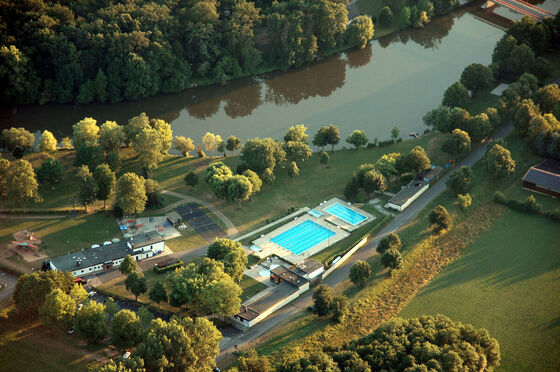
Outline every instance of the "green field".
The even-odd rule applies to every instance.
[[[493,337],[497,338],[500,344],[502,359],[500,370],[507,371],[548,371],[560,370],[560,322],[560,299],[558,295],[560,279],[560,257],[558,253],[560,237],[560,225],[543,218],[510,211],[481,236],[460,258],[451,264],[431,283],[419,293],[398,316],[408,318],[439,313],[449,316],[454,320],[466,322],[488,329]]]

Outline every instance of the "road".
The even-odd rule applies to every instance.
[[[323,282],[332,287],[347,279],[352,265],[358,260],[364,260],[376,253],[375,249],[382,237],[399,229],[406,224],[446,189],[446,181],[454,171],[441,178],[438,182],[434,184],[404,211],[395,217],[389,224],[382,228],[376,237],[370,241],[349,258],[346,262],[323,281]],[[232,338],[227,342],[223,344],[223,348],[217,359],[219,361],[237,349],[235,348],[241,348],[256,339],[299,312],[304,311],[312,304],[312,292],[309,291],[288,305],[282,308],[244,333]],[[458,165],[457,169],[461,166],[472,166],[486,154],[487,142],[476,149],[471,153],[462,161]],[[505,137],[512,132],[513,127],[511,122],[496,132],[492,138],[501,138]]]
[[[547,17],[552,17],[552,14],[544,10],[526,2],[517,0],[491,0],[496,3],[502,5],[515,11],[519,13],[530,17],[538,21],[543,21]]]

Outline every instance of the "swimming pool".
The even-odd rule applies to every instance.
[[[339,203],[334,203],[323,210],[328,213],[352,225],[356,225],[367,219],[367,217]]]
[[[271,239],[272,242],[288,250],[297,255],[302,253],[314,246],[335,235],[336,233],[310,220],[307,220],[301,223],[278,235]]]

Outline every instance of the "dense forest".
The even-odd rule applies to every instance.
[[[373,23],[368,16],[360,16],[349,23],[345,0],[291,0],[285,1],[209,0],[117,0],[108,2],[100,0],[0,0],[0,80],[2,101],[12,103],[118,102],[151,96],[159,92],[176,92],[201,83],[220,82],[269,69],[297,66],[334,51],[354,46],[363,47],[373,36]]]

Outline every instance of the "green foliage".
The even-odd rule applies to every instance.
[[[311,157],[312,153],[311,149],[306,143],[298,141],[289,141],[284,144],[284,149],[286,156],[287,161],[299,162],[303,162]]]
[[[144,179],[135,174],[130,172],[124,174],[118,179],[115,190],[116,198],[115,204],[122,210],[125,215],[131,215],[138,214],[144,211],[147,199],[145,190]]]
[[[449,214],[446,208],[440,205],[431,211],[429,215],[429,219],[430,225],[433,225],[436,232],[440,232],[450,227],[452,222],[451,216]]]
[[[473,97],[481,91],[487,89],[491,87],[494,81],[493,74],[489,67],[476,63],[474,63],[467,66],[463,71],[461,75],[460,81],[468,90],[472,92]]]
[[[465,194],[469,189],[471,185],[474,174],[471,168],[467,166],[463,166],[457,171],[452,173],[446,182],[446,185],[454,190],[455,194]]]
[[[394,233],[390,233],[381,239],[377,247],[376,246],[376,251],[381,254],[388,250],[389,249],[400,250],[403,244],[402,243],[398,234]]]
[[[344,191],[344,195],[347,200],[354,200],[358,194],[361,186],[359,181],[357,177],[353,176],[346,186]]]
[[[430,167],[430,160],[427,155],[424,149],[420,146],[415,146],[407,155],[403,157],[404,165],[405,169],[419,173],[426,169]]]
[[[32,148],[35,140],[34,136],[32,133],[21,127],[17,128],[13,127],[8,129],[4,129],[2,132],[2,141],[5,145],[8,150],[11,151],[18,147],[24,148]]]
[[[345,319],[348,314],[349,310],[348,300],[344,295],[340,295],[334,297],[329,310],[333,315],[333,319],[338,323],[342,323]]]
[[[393,13],[389,7],[385,5],[385,8],[384,6],[379,14],[378,19],[382,26],[389,27],[394,22],[394,18]]]
[[[110,297],[108,297],[105,301],[104,306],[105,304],[105,311],[107,314],[110,321],[114,316],[114,315],[120,311],[120,309],[117,303]]]
[[[314,309],[317,314],[321,316],[326,316],[329,312],[331,304],[334,298],[331,288],[325,284],[321,284],[316,287],[314,291],[312,296]]]
[[[273,183],[276,177],[272,169],[270,168],[266,168],[263,172],[261,177],[263,181],[269,184]]]
[[[265,356],[260,356],[254,349],[250,349],[246,352],[237,359],[238,369],[239,372],[268,372],[272,370],[270,364],[269,359]]]
[[[395,249],[387,249],[382,255],[380,261],[384,266],[390,268],[390,270],[393,270],[402,268],[403,262],[401,255],[399,251]]]
[[[258,174],[249,169],[248,169],[242,172],[242,174],[248,179],[252,186],[252,189],[251,196],[255,194],[261,190],[262,185],[262,181],[258,175]]]
[[[241,282],[248,260],[245,250],[241,247],[241,243],[225,238],[217,239],[208,246],[208,250],[207,257],[222,262],[224,265],[224,271],[237,283]]]
[[[297,124],[299,125],[292,126],[288,129],[284,137],[284,141],[287,142],[302,142],[306,144],[308,143],[307,127],[306,126],[302,124]]]
[[[107,333],[105,306],[94,301],[91,301],[84,306],[81,310],[77,312],[74,321],[74,327],[76,332],[90,343],[100,343],[105,337]]]
[[[94,178],[88,167],[86,165],[82,165],[76,173],[79,179],[80,183],[80,187],[78,197],[79,201],[84,207],[87,214],[87,206],[93,203],[96,199],[97,190],[97,186]]]
[[[513,117],[514,121],[513,122],[516,129],[522,135],[526,134],[529,126],[529,122],[534,118],[541,115],[539,106],[534,103],[532,99],[525,99],[518,103],[513,109]]]
[[[11,163],[9,171],[9,197],[15,201],[22,205],[30,201],[41,201],[42,199],[38,192],[38,185],[35,174],[31,164],[27,160],[19,159]]]
[[[67,329],[71,326],[73,317],[76,311],[76,302],[67,294],[60,289],[57,288],[46,295],[44,303],[41,306],[39,310],[39,319],[43,325],[63,330]]]
[[[396,125],[391,131],[391,138],[395,141],[396,141],[400,134],[400,130]]]
[[[470,207],[472,203],[472,199],[471,195],[467,193],[468,194],[458,194],[457,196],[458,200],[457,203],[461,209],[465,210],[469,208]]]
[[[173,140],[173,148],[181,152],[182,156],[189,157],[189,152],[193,151],[195,148],[194,144],[191,138],[186,138],[183,136],[176,136]]]
[[[288,166],[288,175],[293,178],[299,176],[300,172],[298,167],[295,161],[291,161],[289,165]]]
[[[331,145],[331,151],[334,151],[334,146],[339,143],[340,139],[340,135],[339,128],[333,125],[328,125],[330,126],[325,126],[321,127],[315,135],[313,139],[312,144],[319,147],[323,150],[326,145]]]
[[[503,147],[495,143],[488,151],[486,155],[486,162],[487,168],[494,177],[497,178],[503,177],[511,174],[514,172],[516,163],[511,157],[510,151]]]
[[[163,207],[163,200],[161,194],[161,187],[158,182],[152,179],[146,179],[145,182],[146,195],[147,199],[146,204],[146,208],[153,209],[159,208]]]
[[[93,145],[97,145],[99,137],[99,128],[96,120],[90,117],[86,117],[74,125],[73,126],[73,143],[74,147],[78,148],[81,144]]]
[[[349,277],[352,282],[360,287],[364,287],[367,280],[372,274],[371,266],[366,261],[358,260],[352,266],[349,273]]]
[[[238,138],[234,136],[229,136],[226,141],[226,149],[231,152],[232,152],[232,156],[234,151],[240,149],[241,147],[241,140]]]
[[[6,159],[0,157],[0,199],[5,199],[8,197],[10,184],[9,178],[10,166],[10,162]]]
[[[144,327],[148,327],[154,318],[153,314],[150,312],[146,306],[141,306],[137,311],[137,315],[141,323]]]
[[[36,271],[31,274],[24,274],[19,277],[16,286],[13,297],[18,311],[22,316],[34,316],[38,314],[39,309],[44,302],[47,295],[56,289],[61,289],[64,293],[69,294],[74,286],[74,277],[69,273],[51,270],[49,271]]]
[[[487,137],[491,134],[493,129],[488,117],[484,112],[475,116],[469,118],[463,126],[463,128],[469,135],[472,140],[477,142]]]
[[[321,151],[320,156],[320,163],[326,165],[328,165],[329,160],[329,156],[327,152],[325,151]]]
[[[132,273],[133,272],[138,272],[139,270],[136,262],[129,253],[124,258],[122,263],[121,263],[119,267],[119,271],[124,275],[128,275]]]
[[[150,299],[158,304],[162,302],[167,302],[168,300],[166,289],[162,281],[158,280],[152,287],[148,293]]]
[[[144,338],[137,348],[135,354],[144,360],[146,369],[150,370],[201,371],[209,371],[215,366],[215,359],[219,352],[218,344],[222,337],[220,333],[210,321],[204,318],[197,318],[193,319],[186,317],[181,319],[173,316],[169,322],[158,319],[153,320]]]
[[[280,144],[271,138],[255,138],[247,141],[241,149],[241,159],[248,167],[250,169],[258,173],[262,173],[267,168],[273,171],[276,165],[282,163],[286,158],[286,153]]]
[[[125,142],[128,146],[135,140],[136,136],[144,130],[150,128],[149,118],[143,111],[142,113],[128,120],[128,122],[124,129],[125,133]]]
[[[545,86],[538,89],[534,94],[533,98],[535,102],[542,111],[544,113],[554,113],[558,118],[560,111],[560,89],[557,84],[549,84]]]
[[[192,187],[194,187],[198,185],[199,183],[199,178],[196,172],[192,171],[190,171],[185,175],[184,179],[186,184]]]
[[[450,156],[456,156],[465,153],[469,152],[471,148],[471,141],[468,133],[459,129],[454,129],[449,137],[446,138],[442,144],[442,151],[446,152],[450,154]]]
[[[118,150],[125,139],[125,132],[123,127],[118,125],[115,121],[106,121],[99,129],[99,143],[104,149],[106,153],[113,152],[118,151]]]
[[[142,272],[132,271],[127,276],[125,283],[125,288],[129,291],[134,295],[137,301],[138,296],[142,294],[147,292],[147,282]]]
[[[106,160],[106,164],[108,164],[112,171],[116,173],[120,170],[122,163],[118,152],[111,152],[107,154]]]
[[[397,159],[403,156],[399,153],[390,153],[382,155],[375,163],[374,165],[374,169],[381,173],[384,177],[388,179],[395,175],[399,174],[396,168]]]
[[[56,152],[57,148],[57,141],[53,134],[50,131],[46,130],[42,132],[38,145],[39,152],[40,151],[47,153],[52,153]]]
[[[53,186],[61,182],[64,178],[64,169],[58,160],[52,158],[48,158],[43,161],[41,165],[36,172],[37,176],[37,180],[42,184],[48,184]]]
[[[464,107],[467,103],[469,101],[470,97],[469,93],[466,87],[460,82],[456,82],[449,87],[448,87],[443,96],[442,105],[447,106],[451,108],[458,107]]]
[[[369,141],[369,140],[364,131],[360,130],[354,130],[351,135],[347,137],[346,142],[354,146],[358,149],[363,146],[366,146]]]
[[[116,181],[115,172],[111,170],[110,166],[107,164],[101,164],[95,168],[94,175],[95,180],[97,187],[96,199],[103,200],[105,206],[106,200],[112,197],[116,185]]]
[[[374,34],[374,26],[371,18],[365,15],[361,15],[357,17],[350,23],[345,32],[345,37],[347,41],[350,45],[355,46],[361,49],[365,48],[368,42],[373,38]]]
[[[100,164],[104,163],[104,153],[103,149],[100,145],[94,144],[85,143],[76,147],[75,157],[74,161],[74,165],[77,166],[86,165],[90,169],[94,169]]]
[[[111,343],[116,347],[122,351],[136,346],[141,339],[143,330],[143,326],[139,318],[134,312],[125,309],[120,311],[113,316],[111,323]]]
[[[363,175],[362,186],[365,192],[370,195],[374,192],[378,192],[382,193],[387,189],[387,184],[385,178],[381,173],[374,170],[370,170]]]

